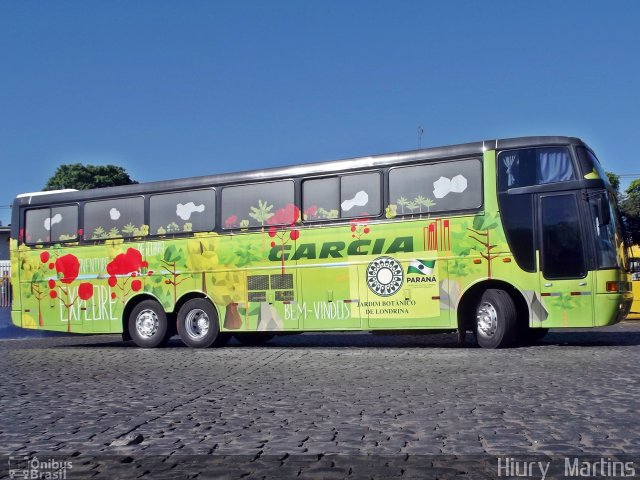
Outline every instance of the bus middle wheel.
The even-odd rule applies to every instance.
[[[218,315],[211,302],[203,298],[196,298],[187,301],[180,309],[177,316],[177,327],[178,333],[182,341],[188,346],[194,348],[205,348],[224,343],[216,340],[222,340],[223,336],[219,331]]]

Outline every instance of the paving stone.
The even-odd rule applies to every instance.
[[[115,336],[85,336],[0,342],[0,453],[21,455],[64,454],[84,459],[83,472],[131,479],[151,464],[161,479],[181,472],[200,478],[278,478],[323,476],[348,474],[357,478],[406,478],[426,472],[443,476],[462,472],[463,464],[433,466],[417,463],[407,468],[408,459],[432,455],[544,454],[555,455],[640,455],[637,387],[640,383],[640,322],[630,322],[604,329],[552,332],[537,346],[494,351],[471,348],[456,348],[454,335],[376,337],[365,333],[345,334],[309,334],[276,338],[265,347],[249,348],[232,343],[224,349],[189,350],[174,340],[167,349],[145,350],[123,345]],[[100,462],[100,458],[129,457],[128,463]],[[491,478],[476,472],[466,472],[460,478]]]

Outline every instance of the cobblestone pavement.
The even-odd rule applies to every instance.
[[[309,334],[278,337],[264,347],[246,347],[232,342],[223,349],[194,350],[185,347],[176,339],[166,349],[142,350],[113,336],[76,336],[0,342],[0,451],[7,457],[65,458],[76,462],[70,473],[114,477],[176,478],[177,471],[203,478],[418,478],[440,472],[442,478],[455,471],[464,478],[490,478],[494,475],[473,468],[455,467],[455,460],[488,458],[492,455],[582,455],[607,456],[630,455],[640,460],[640,322],[627,322],[604,329],[552,332],[535,346],[493,351],[457,345],[454,335],[406,336],[376,336],[364,333],[346,334]]]

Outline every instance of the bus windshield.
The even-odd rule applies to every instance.
[[[616,236],[617,231],[616,216],[610,202],[609,195],[605,190],[589,197],[589,201],[591,216],[591,223],[595,236],[595,241],[597,264],[598,268],[614,268],[619,266],[619,261],[617,252],[619,240]],[[609,211],[602,211],[604,207]]]

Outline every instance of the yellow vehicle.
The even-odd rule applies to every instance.
[[[631,272],[633,295],[633,301],[630,313],[627,318],[632,319],[640,320],[640,246],[636,245],[631,247],[631,257],[629,263]]]

